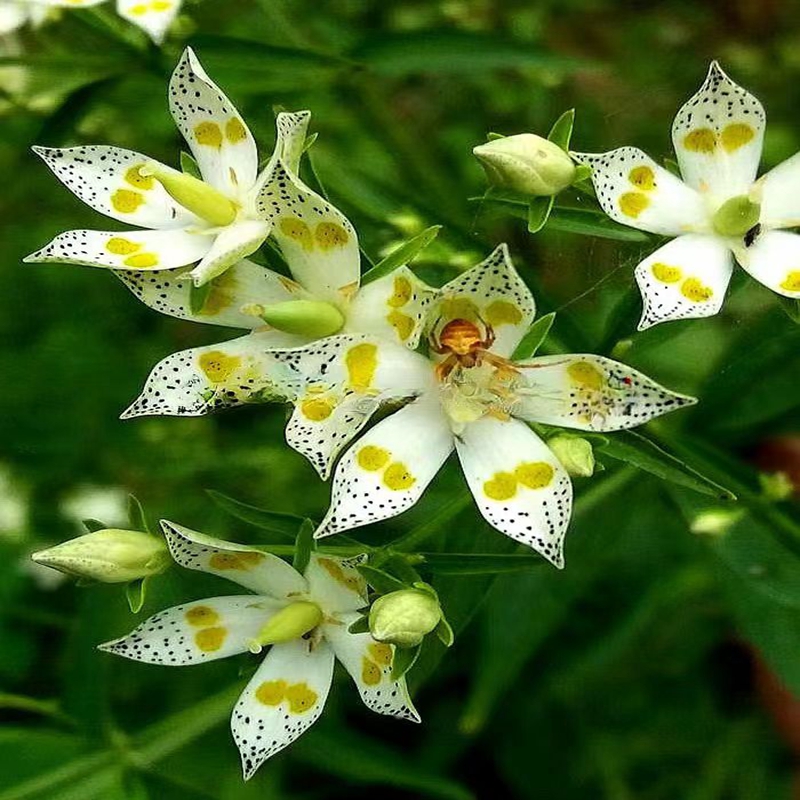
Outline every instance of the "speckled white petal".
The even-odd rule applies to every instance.
[[[249,403],[264,402],[293,396],[294,389],[290,382],[293,377],[273,355],[270,350],[303,342],[304,338],[275,331],[256,331],[245,336],[219,344],[189,349],[172,354],[157,364],[151,372],[141,394],[121,416],[122,419],[151,415],[198,416],[217,410]]]
[[[643,374],[625,364],[598,355],[574,355],[547,356],[516,364],[527,381],[527,387],[518,404],[512,409],[514,416],[529,421],[590,431],[612,431],[636,427],[654,418],[696,402],[695,398],[671,392]]]
[[[759,235],[751,247],[737,249],[737,258],[744,269],[754,278],[768,288],[781,295],[792,298],[800,298],[800,235],[784,231],[771,230]]]
[[[453,448],[453,436],[437,396],[421,398],[382,421],[363,436],[344,454],[335,471],[330,508],[315,534],[319,538],[396,516],[414,505],[437,473]]]
[[[272,224],[272,235],[279,245],[295,279],[316,296],[340,304],[348,300],[358,288],[360,279],[360,256],[357,234],[348,219],[332,205],[309,188],[279,160],[273,163],[265,183],[256,200],[257,213]]]
[[[233,737],[240,752],[245,780],[250,779],[263,762],[293,742],[318,719],[326,702],[333,675],[334,653],[325,640],[313,644],[303,638],[286,643],[273,646],[240,697],[233,711],[231,725]]]
[[[335,654],[352,678],[365,705],[374,712],[416,722],[422,721],[411,700],[404,677],[397,681],[391,680],[391,668],[395,646],[375,641],[369,633],[353,634],[348,632],[348,626],[357,620],[358,614],[341,614],[337,622],[324,625],[324,634],[333,648]]]
[[[515,419],[503,421],[488,416],[467,425],[456,441],[457,452],[470,489],[482,515],[494,527],[511,538],[533,548],[557,567],[563,567],[563,539],[571,518],[572,488],[568,474],[542,440],[524,423]]]
[[[99,649],[137,661],[170,666],[191,665],[220,659],[247,651],[249,643],[274,613],[283,606],[272,598],[250,595],[208,598],[174,607],[153,615],[125,637],[99,645]]]
[[[181,0],[117,0],[117,11],[119,15],[141,28],[158,44],[162,42],[168,29],[176,17],[181,7]]]
[[[721,310],[732,272],[733,259],[726,241],[718,237],[695,234],[688,234],[677,238],[658,249],[636,267],[635,277],[643,299],[643,313],[637,329],[642,330],[666,321],[713,316]]]
[[[73,230],[60,234],[44,247],[23,259],[26,263],[45,262],[56,262],[103,267],[134,272],[170,270],[194,263],[203,258],[213,243],[213,238],[202,234],[177,229],[173,230],[140,230],[120,232],[111,231]]]
[[[573,157],[592,168],[592,181],[601,207],[610,218],[622,224],[653,233],[674,236],[694,230],[707,229],[710,225],[705,202],[699,193],[661,166],[639,149],[632,147],[622,147],[609,152],[597,154],[575,153]]]
[[[280,112],[276,118],[276,143],[271,158],[260,174],[253,189],[253,201],[271,178],[276,165],[280,160],[289,172],[296,175],[299,169],[301,158],[303,154],[311,115],[308,110],[296,112]]]
[[[243,197],[251,190],[256,178],[258,163],[256,144],[242,117],[220,88],[214,84],[205,72],[191,49],[187,47],[172,75],[169,87],[169,105],[173,118],[188,144],[206,181],[227,195],[234,198]]]
[[[309,585],[309,594],[326,613],[353,612],[368,605],[367,594],[368,590],[366,582],[356,567],[364,560],[365,556],[360,556],[344,559],[333,556],[316,553],[312,553],[304,575]]]
[[[270,223],[259,220],[244,219],[221,229],[214,239],[212,245],[203,258],[190,273],[191,278],[196,286],[202,286],[221,274],[235,263],[255,252],[268,237],[270,230]]]
[[[762,203],[760,218],[762,225],[771,228],[790,228],[800,226],[800,153],[797,153],[768,172],[758,180],[751,195]]]
[[[118,278],[144,303],[159,312],[182,319],[242,329],[252,329],[264,326],[262,318],[246,312],[249,306],[269,304],[307,298],[307,293],[293,281],[251,261],[241,260],[211,282],[202,307],[199,311],[193,313],[191,305],[192,282],[187,275],[188,268],[152,274],[143,271],[135,272],[115,272]]]
[[[109,146],[81,146],[68,149],[36,147],[32,148],[61,181],[77,196],[93,209],[114,219],[136,226],[154,229],[184,228],[190,225],[206,225],[171,198],[158,181],[151,177],[140,177],[138,169],[153,160],[137,152]]]
[[[472,307],[484,324],[490,326],[496,338],[491,351],[502,356],[510,356],[527,331],[535,316],[535,305],[534,298],[514,267],[506,244],[501,244],[483,261],[449,282],[440,289],[429,316],[435,329],[440,330],[449,322],[463,314],[465,302]]]
[[[223,577],[257,593],[281,600],[285,600],[307,591],[307,582],[291,565],[274,555],[260,551],[256,548],[229,542],[202,534],[175,523],[162,520],[161,525],[173,559],[182,567]]]
[[[684,180],[691,186],[718,202],[747,192],[756,176],[761,154],[766,118],[762,105],[756,98],[729,78],[715,61],[710,66],[706,79],[698,92],[683,105],[676,116],[672,128],[673,143]]]
[[[386,276],[368,284],[358,291],[348,309],[346,331],[375,334],[413,349],[417,347],[424,327],[426,315],[437,291],[424,283],[407,267],[403,266]]]

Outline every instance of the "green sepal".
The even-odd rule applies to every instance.
[[[134,614],[138,614],[141,610],[145,602],[147,585],[147,578],[127,582],[125,587],[126,597],[130,610]]]
[[[583,164],[576,164],[575,173],[573,181],[573,186],[590,180],[592,175],[592,169],[589,165]]]
[[[215,503],[232,516],[254,526],[280,535],[289,539],[294,540],[299,527],[305,522],[304,518],[288,513],[271,511],[253,506],[234,499],[214,490],[208,489],[207,493]]]
[[[368,565],[360,565],[356,567],[359,572],[372,587],[380,594],[386,594],[407,588],[406,584],[395,577],[384,571]]]
[[[303,154],[309,151],[316,141],[319,135],[319,132],[313,132],[307,136],[304,142],[303,147],[301,153]]]
[[[180,165],[182,172],[190,175],[198,179],[202,180],[202,174],[197,162],[192,155],[184,151],[180,152]]]
[[[556,316],[555,312],[551,312],[532,323],[528,330],[512,354],[512,360],[515,361],[525,360],[533,357],[546,338],[553,325]]]
[[[391,680],[396,681],[400,680],[413,666],[419,656],[422,644],[409,648],[400,648],[395,646],[392,663]]]
[[[454,632],[450,624],[443,616],[436,628],[433,630],[438,639],[447,647],[451,647],[454,642],[455,637]]]
[[[682,176],[679,164],[676,160],[666,156],[663,160],[663,165],[665,169],[677,177],[682,179]]]
[[[423,250],[434,241],[442,227],[441,225],[433,225],[395,249],[362,276],[361,284],[363,286],[379,278],[385,277],[396,269],[413,261],[419,254]]]
[[[500,134],[495,132],[487,132],[486,137],[487,141],[493,141],[499,139],[505,138],[504,134]]]
[[[147,521],[142,504],[135,495],[129,493],[127,503],[127,509],[128,519],[132,530],[153,533]]]
[[[301,525],[295,543],[295,551],[292,564],[295,570],[302,574],[308,565],[312,553],[315,548],[315,541],[313,536],[316,525],[311,520],[305,519]]]
[[[556,144],[568,152],[575,119],[575,109],[569,109],[563,113],[554,124],[546,138]]]
[[[549,196],[541,196],[532,198],[529,203],[527,225],[529,233],[534,234],[540,231],[546,224],[554,205],[555,198],[554,194]]]
[[[354,634],[366,633],[369,632],[369,615],[365,615],[360,617],[348,627],[348,632]]]
[[[213,280],[198,287],[192,283],[190,287],[189,299],[190,311],[194,314],[200,314],[203,310],[213,285]]]
[[[106,530],[109,526],[98,520],[91,518],[82,519],[82,523],[87,530],[92,533],[102,530]]]

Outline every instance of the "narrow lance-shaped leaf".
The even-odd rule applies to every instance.
[[[435,573],[443,575],[477,575],[498,574],[530,569],[541,566],[546,563],[539,555],[521,554],[433,553],[420,553],[423,560],[421,565]]]
[[[399,267],[408,264],[436,238],[442,226],[436,225],[428,228],[395,249],[362,276],[362,286],[366,284],[389,274]]]
[[[386,594],[406,588],[406,584],[383,570],[367,565],[361,565],[356,568],[369,584],[380,594]]]
[[[232,516],[254,526],[280,535],[293,541],[298,529],[304,522],[304,518],[288,513],[271,511],[253,506],[234,499],[214,490],[206,490],[211,499],[220,507]]]
[[[516,348],[512,356],[512,360],[525,360],[533,357],[546,338],[555,320],[556,314],[552,312],[535,321],[530,327]]]
[[[310,519],[305,519],[302,523],[295,542],[295,550],[293,560],[293,565],[294,569],[302,574],[308,565],[310,557],[315,545],[313,535],[316,525]]]

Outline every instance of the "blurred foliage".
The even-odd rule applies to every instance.
[[[794,6],[765,0],[635,3],[612,0],[369,0],[200,0],[187,4],[175,35],[161,52],[104,7],[66,13],[52,24],[0,40],[0,103],[3,236],[0,245],[0,650],[0,800],[195,800],[413,798],[777,800],[790,797],[793,761],[771,723],[753,678],[753,662],[761,659],[800,696],[800,519],[795,503],[764,498],[752,462],[763,442],[798,433],[800,330],[773,295],[739,273],[722,314],[713,319],[675,322],[630,337],[639,308],[631,268],[656,242],[636,234],[622,239],[578,234],[584,219],[578,194],[534,237],[514,214],[468,200],[484,194],[483,174],[469,152],[488,133],[545,132],[564,109],[577,108],[573,147],[588,151],[635,143],[658,157],[669,157],[669,125],[680,103],[697,88],[712,57],[761,98],[768,111],[765,167],[800,150],[800,31]],[[64,229],[106,224],[62,187],[28,149],[33,144],[114,143],[176,163],[181,144],[166,108],[166,80],[187,41],[242,112],[268,154],[275,108],[311,108],[318,140],[310,152],[318,179],[357,227],[372,263],[431,225],[444,226],[419,261],[421,275],[441,282],[506,240],[543,313],[558,312],[544,349],[614,353],[671,387],[701,396],[701,405],[649,427],[648,437],[740,497],[736,503],[665,481],[618,460],[628,440],[597,452],[607,471],[577,485],[578,501],[562,574],[544,565],[509,574],[426,574],[438,591],[458,638],[450,651],[428,642],[410,677],[425,724],[419,728],[370,715],[343,675],[320,723],[244,785],[226,723],[235,695],[256,662],[246,656],[177,671],[111,659],[93,647],[130,629],[134,620],[120,587],[78,588],[28,564],[29,552],[77,534],[80,517],[122,524],[128,490],[142,499],[150,518],[167,517],[213,534],[250,542],[269,541],[267,531],[236,520],[201,490],[208,487],[256,506],[319,518],[328,494],[304,459],[283,445],[284,409],[265,405],[198,419],[117,420],[155,362],[172,351],[229,337],[232,333],[162,317],[137,303],[111,274],[62,264],[21,266],[21,258]],[[516,553],[513,544],[478,520],[456,465],[449,465],[414,511],[358,535],[372,545],[407,533],[409,546],[441,553]],[[143,614],[220,589],[218,581],[173,570],[150,586]],[[797,457],[768,468],[797,470]]]

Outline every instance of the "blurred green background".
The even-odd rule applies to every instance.
[[[653,426],[651,436],[739,495],[738,504],[722,503],[601,454],[606,471],[576,483],[578,501],[562,574],[547,566],[505,576],[432,576],[459,635],[446,655],[432,645],[410,676],[423,727],[371,715],[341,674],[321,722],[244,786],[226,722],[236,693],[256,665],[250,656],[176,670],[127,662],[95,651],[95,644],[126,632],[136,624],[119,587],[78,587],[28,563],[29,552],[78,534],[84,516],[125,526],[125,495],[134,491],[153,520],[163,516],[209,533],[249,542],[264,541],[263,533],[224,514],[203,491],[209,487],[256,505],[320,517],[328,494],[306,462],[282,443],[283,407],[259,405],[201,419],[117,420],[157,360],[176,350],[231,337],[233,332],[165,318],[139,304],[110,273],[71,265],[21,265],[21,258],[69,227],[106,227],[106,221],[76,200],[29,150],[32,144],[114,143],[175,163],[182,145],[167,110],[165,85],[182,46],[188,42],[250,123],[265,158],[271,151],[275,109],[312,109],[313,163],[331,198],[354,222],[367,252],[376,258],[429,224],[446,226],[419,262],[421,275],[443,281],[506,240],[542,311],[558,311],[550,348],[606,353],[632,333],[639,310],[631,268],[657,240],[619,241],[548,228],[532,237],[522,223],[471,200],[484,192],[483,176],[470,151],[489,131],[545,133],[562,110],[577,108],[573,147],[591,152],[635,143],[659,159],[670,155],[669,127],[676,109],[700,84],[712,57],[761,99],[768,112],[765,169],[800,149],[800,30],[795,4],[758,0],[636,3],[607,0],[466,0],[375,2],[368,0],[190,1],[162,52],[106,8],[68,12],[51,24],[0,40],[0,209],[0,742],[0,800],[199,800],[400,798],[573,800],[780,800],[791,797],[800,715],[785,687],[800,695],[800,516],[795,502],[766,493],[755,468],[799,474],[800,331],[789,307],[738,271],[723,313],[714,319],[671,323],[637,335],[615,352],[675,390],[699,394],[702,404]],[[449,464],[413,512],[358,535],[377,543],[430,523],[426,549],[508,553],[511,543],[479,521],[455,463]],[[173,570],[154,584],[142,614],[225,589],[220,582]]]

